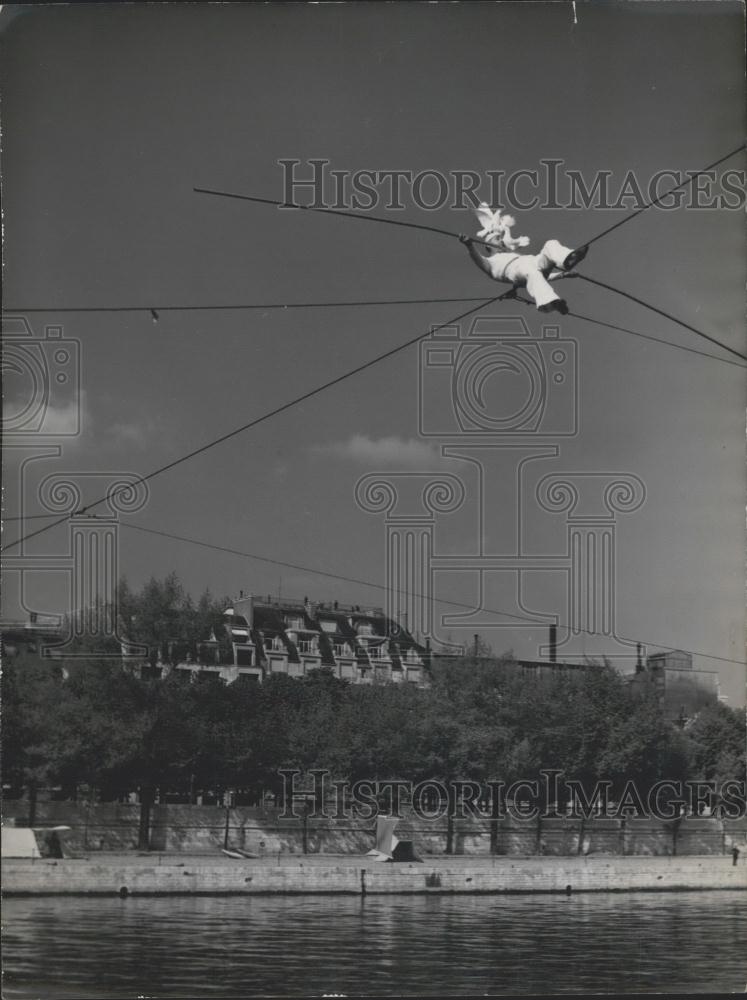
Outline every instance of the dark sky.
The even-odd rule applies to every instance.
[[[4,8],[3,163],[6,308],[52,310],[29,314],[38,336],[52,322],[81,343],[83,432],[43,469],[146,472],[460,312],[459,304],[299,311],[163,313],[155,325],[148,313],[57,313],[53,307],[207,304],[490,295],[501,291],[474,268],[457,242],[414,231],[296,213],[194,194],[194,185],[283,198],[279,158],[326,158],[338,170],[530,170],[552,157],[590,178],[607,169],[619,186],[629,169],[646,182],[657,170],[696,171],[742,142],[744,97],[741,6],[730,3],[577,3],[558,2],[525,4],[269,5],[93,5]],[[744,659],[744,374],[740,368],[567,318],[561,332],[578,343],[581,428],[544,471],[631,472],[647,486],[644,507],[618,522],[617,620],[623,635],[738,660]],[[392,469],[450,469],[472,487],[469,470],[418,436],[418,351],[414,348],[154,480],[148,505],[134,520],[139,524],[379,584],[384,580],[384,524],[356,507],[352,490],[362,473]],[[655,208],[593,246],[584,268],[588,274],[628,290],[743,351],[743,212]],[[190,591],[276,593],[381,605],[381,591],[122,530],[121,569],[134,585],[175,569]],[[568,282],[566,293],[576,311],[729,358],[667,320],[589,285]],[[532,249],[553,235],[572,247],[621,217],[619,211],[547,209],[519,213],[516,232],[532,236]],[[399,218],[474,234],[474,215],[447,207],[427,213],[407,199]],[[494,649],[535,657],[544,629],[480,629]],[[566,542],[563,519],[535,520],[525,512],[535,552],[559,552]],[[475,508],[468,503],[462,515],[439,525],[442,551],[465,552]],[[61,610],[60,581],[42,572],[26,596],[39,611]],[[717,670],[732,704],[743,699],[743,668],[698,655],[695,665]],[[564,616],[556,583],[535,581],[528,605]],[[440,596],[470,604],[475,596],[473,581],[442,580]],[[62,551],[66,534],[61,528],[36,540],[37,554]],[[605,643],[586,637],[572,651],[599,655]],[[541,334],[535,311],[521,307],[535,337]],[[496,510],[496,523],[514,514]]]

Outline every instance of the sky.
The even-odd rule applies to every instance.
[[[489,297],[505,290],[476,269],[458,242],[432,233],[303,213],[194,193],[196,186],[283,200],[282,159],[324,159],[337,171],[529,171],[551,157],[590,181],[609,170],[614,191],[631,169],[645,184],[658,170],[695,171],[743,142],[744,85],[741,6],[723,3],[540,3],[525,4],[4,6],[0,16],[3,50],[4,309],[28,320],[45,365],[55,365],[45,329],[55,325],[76,348],[81,373],[45,399],[43,431],[81,430],[71,436],[10,435],[5,446],[5,545],[19,536],[18,512],[41,513],[36,491],[47,475],[76,475],[88,502],[124,473],[140,477],[455,316],[476,303],[430,303],[374,307],[231,310],[229,304]],[[463,507],[435,518],[434,552],[459,558],[500,551],[520,512],[525,555],[566,555],[567,515],[538,510],[534,491],[542,477],[586,473],[635,476],[646,492],[638,510],[616,517],[614,596],[617,634],[647,645],[693,650],[695,667],[716,671],[731,705],[744,702],[744,667],[745,651],[745,379],[735,357],[633,302],[586,283],[568,281],[564,292],[573,311],[717,356],[708,358],[569,317],[553,321],[576,351],[574,390],[579,416],[576,436],[523,439],[557,451],[527,465],[519,496],[515,484],[517,448],[480,452],[491,492],[482,522],[478,521],[476,466],[443,453],[456,439],[421,434],[419,384],[440,428],[453,419],[453,391],[423,366],[415,345],[151,480],[147,502],[123,521],[298,566],[307,571],[119,527],[119,569],[134,587],[174,570],[193,595],[277,594],[383,607],[387,549],[384,515],[364,511],[355,501],[356,482],[368,473],[452,475],[464,485]],[[744,211],[653,208],[592,246],[582,272],[624,289],[744,353]],[[483,605],[489,611],[544,612],[533,624],[495,614],[437,628],[433,641],[469,642],[476,631],[496,651],[537,659],[551,616],[568,621],[567,577],[549,569],[525,575],[520,596],[512,572],[487,574]],[[5,573],[4,617],[66,611],[70,582],[66,524],[28,541],[23,565]],[[620,211],[558,207],[512,212],[535,250],[549,237],[575,247],[625,215]],[[406,190],[400,212],[378,205],[375,214],[474,235],[478,222],[467,208],[423,209]],[[435,614],[464,614],[478,603],[478,576],[464,568],[435,575]],[[499,410],[521,396],[521,376],[503,370],[485,381],[486,407]],[[606,636],[579,635],[561,648],[566,658],[634,653]],[[503,303],[483,315],[524,317],[536,353],[543,329],[532,307]],[[6,403],[16,407],[27,383],[12,367],[5,372]],[[178,305],[215,306],[201,311],[167,311]],[[744,170],[739,154],[720,169]],[[94,311],[115,306],[143,307],[131,312]]]

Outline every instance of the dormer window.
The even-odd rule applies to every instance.
[[[286,626],[288,629],[299,630],[303,629],[304,625],[303,618],[296,616],[286,616]]]

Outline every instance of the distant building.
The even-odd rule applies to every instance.
[[[284,598],[245,596],[241,592],[223,614],[224,637],[218,638],[219,628],[190,647],[183,637],[176,636],[153,648],[147,658],[128,651],[128,641],[121,642],[123,660],[142,677],[160,678],[174,673],[187,679],[213,676],[229,683],[239,680],[259,683],[274,673],[299,678],[320,667],[331,669],[336,677],[357,684],[408,683],[425,686],[429,683],[431,660],[451,660],[455,654],[432,653],[429,644],[421,644],[405,629],[387,617],[382,609]],[[720,694],[718,671],[694,669],[691,653],[675,649],[649,655],[644,662],[640,643],[636,668],[626,679],[631,683],[654,685],[668,720],[683,725],[711,700],[727,700]],[[68,630],[60,618],[32,614],[28,621],[5,621],[0,625],[3,655],[10,658],[21,653],[42,654],[63,660],[63,675],[67,677],[71,664],[65,660],[64,641]],[[515,660],[516,666],[528,677],[546,678],[559,672],[593,669],[594,663],[557,661],[557,626],[549,628],[548,660]]]
[[[233,647],[233,666],[238,675],[260,681],[269,675],[280,673],[300,678],[314,668],[329,667],[337,677],[355,683],[404,683],[426,684],[430,651],[379,609],[363,609],[359,606],[345,606],[336,602],[324,603],[267,597],[239,596],[226,611],[224,620]]]
[[[151,648],[147,656],[134,653],[137,636],[121,641],[123,662],[142,677],[163,678],[173,673],[186,678],[216,676],[229,683],[239,680],[259,682],[274,673],[299,678],[316,668],[327,667],[339,678],[358,684],[395,683],[426,684],[430,650],[378,609],[293,599],[245,597],[241,594],[225,612],[223,627],[229,642],[220,641],[215,632],[190,645],[178,634]],[[65,627],[57,621],[39,621],[34,615],[29,622],[6,622],[2,629],[3,653],[10,658],[22,651],[37,654],[48,644],[59,647],[49,649],[47,655],[64,659]],[[63,672],[66,677],[73,660],[64,660]]]
[[[664,652],[653,654],[647,657],[646,662],[646,669],[653,675],[663,676],[666,671],[693,671],[692,654],[688,652],[680,650],[669,650]]]
[[[523,676],[539,679],[546,679],[561,673],[573,671],[584,671],[595,668],[596,664],[592,661],[579,662],[565,661],[558,661],[557,654],[557,625],[549,625],[548,659],[539,660],[517,659],[511,662],[511,667],[519,669]],[[475,643],[473,656],[477,659],[496,660],[493,656],[480,656],[479,651],[479,635],[474,635]],[[437,658],[447,660],[454,659],[454,653],[449,654],[436,654]],[[462,655],[470,656],[469,649],[466,649]]]
[[[670,650],[648,656],[644,665],[639,649],[639,656],[635,673],[627,676],[630,682],[636,684],[646,683],[654,685],[662,702],[665,715],[669,721],[683,724],[690,718],[707,702],[719,698],[719,680],[717,671],[693,669],[692,653],[680,650]]]
[[[559,671],[585,670],[595,666],[590,662],[576,663],[568,661],[557,662],[557,625],[549,625],[549,644],[548,648],[549,658],[545,660],[518,660],[517,662],[525,675],[543,678],[555,674]]]

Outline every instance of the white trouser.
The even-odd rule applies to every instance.
[[[493,279],[508,281],[519,286],[525,286],[538,308],[559,298],[545,276],[556,267],[561,267],[571,250],[555,240],[549,240],[544,245],[540,253],[536,255],[525,254],[497,253],[487,258]]]

